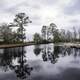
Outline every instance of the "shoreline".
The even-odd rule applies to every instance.
[[[25,42],[27,43],[23,43],[11,44],[2,44],[1,43],[0,48],[6,48],[19,47],[29,46],[33,45],[37,45],[46,44],[50,44],[48,43],[41,43],[37,44],[33,42]],[[60,46],[69,47],[76,48],[80,48],[80,43],[52,43],[55,44],[55,46]],[[53,42],[49,42],[51,43]]]
[[[76,43],[78,42],[74,43],[59,43],[54,45],[57,46],[61,46],[73,48],[80,48],[80,43]]]
[[[48,43],[41,43],[37,44],[32,42],[27,42],[25,43],[21,43],[9,44],[2,44],[1,43],[0,48],[7,48],[20,47],[29,46],[33,45],[37,45],[46,44],[50,44]],[[50,41],[50,43],[51,43],[51,42]]]

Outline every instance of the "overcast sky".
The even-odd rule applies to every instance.
[[[58,27],[59,28],[64,28],[69,29],[67,28],[72,28],[72,27],[77,25],[76,29],[77,28],[78,28],[80,24],[80,0],[0,0],[0,23],[5,22],[11,22],[13,19],[15,14],[19,13],[20,12],[25,12],[30,18],[32,22],[27,28],[28,33],[32,33],[31,34],[36,32],[40,32],[42,26],[44,25],[48,25],[52,22],[55,23]]]

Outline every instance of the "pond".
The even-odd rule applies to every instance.
[[[0,49],[0,80],[80,80],[80,49],[78,48],[73,48],[57,46],[54,44],[45,44],[41,45],[35,45],[23,47],[8,48]]]

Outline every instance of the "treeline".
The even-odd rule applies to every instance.
[[[6,43],[6,44],[9,43],[20,43],[24,42],[25,38],[26,38],[25,33],[25,28],[23,27],[27,26],[28,23],[32,23],[31,22],[28,16],[24,13],[19,13],[17,14],[16,14],[14,19],[12,23],[2,23],[0,26],[0,44],[3,43],[1,44]],[[13,28],[16,27],[15,29]]]
[[[33,38],[35,43],[46,43],[51,42],[55,43],[62,42],[79,42],[80,40],[80,29],[76,30],[76,29],[74,26],[72,30],[58,29],[56,25],[53,23],[52,23],[48,26],[42,26],[41,34],[37,33],[34,34],[34,38]]]
[[[18,13],[17,15],[16,13],[14,20],[13,18],[13,22],[9,23],[4,23],[0,25],[0,44],[7,44],[11,43],[9,44],[14,43],[23,43],[25,41],[26,37],[25,33],[26,29],[25,28],[28,24],[29,23],[33,22],[31,21],[30,21],[29,17],[24,13]],[[41,34],[37,33],[36,32],[33,36],[33,42],[38,44],[39,43],[47,43],[51,42],[55,43],[62,42],[79,42],[80,40],[80,29],[76,30],[75,26],[74,28],[73,26],[73,30],[69,31],[71,30],[58,29],[56,25],[53,23],[52,22],[49,26],[43,25],[41,30]]]

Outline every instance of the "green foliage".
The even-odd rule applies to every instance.
[[[47,26],[42,26],[42,31],[41,29],[42,34],[42,38],[45,40],[47,40],[47,28],[48,30]]]
[[[25,36],[25,30],[24,26],[27,26],[28,23],[32,23],[31,22],[28,16],[24,13],[20,13],[16,14],[14,21],[14,24],[18,27],[17,31],[18,37],[22,42],[26,37]]]
[[[28,16],[24,13],[20,13],[16,14],[16,15],[13,22],[14,23],[6,24],[5,23],[1,25],[0,32],[1,33],[0,37],[4,42],[5,43],[10,43],[23,42],[24,40],[25,38],[26,40],[25,33],[25,28],[23,27],[27,26],[28,23],[32,23],[31,22]],[[14,28],[14,27],[18,27],[16,31],[17,32],[11,30]],[[12,29],[11,28],[12,26]]]
[[[49,32],[53,35],[54,35],[57,28],[57,26],[53,23],[51,23],[49,27]]]
[[[53,42],[56,43],[61,41],[60,36],[60,34],[58,30],[56,30],[54,34],[54,37]]]
[[[0,40],[1,38],[3,42],[6,43],[10,43],[13,36],[12,35],[12,28],[11,30],[8,26],[8,24],[4,23],[0,26],[0,31],[1,35],[0,36]]]
[[[40,35],[41,34],[35,33],[33,39],[36,44],[37,44],[42,42],[42,39]]]
[[[59,35],[57,27],[54,23],[52,23],[48,26],[43,26],[41,31],[42,33],[43,41],[46,40],[48,42],[52,41],[51,40],[50,36],[54,37],[53,38],[53,42],[57,42],[60,41]]]

